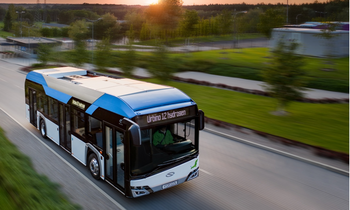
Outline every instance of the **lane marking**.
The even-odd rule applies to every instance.
[[[211,176],[215,176],[209,172],[206,171],[200,168],[199,170],[202,172]]]
[[[230,135],[217,131],[207,128],[203,130],[206,131],[215,135],[218,135],[223,137],[226,138],[249,145],[275,153],[298,160],[320,167],[346,176],[349,176],[349,171],[347,171],[325,164],[315,161],[305,158],[289,153],[276,149],[260,144],[238,137]]]
[[[126,210],[126,208],[125,208],[111,197],[99,187],[94,183],[91,181],[78,170],[72,165],[47,145],[34,134],[30,131],[14,118],[4,110],[0,107],[1,112],[2,111],[9,117],[13,120],[24,129],[29,133],[37,140],[42,144],[55,155],[72,169],[85,180],[90,184],[103,195],[121,210]]]

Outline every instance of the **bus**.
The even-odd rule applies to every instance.
[[[120,78],[72,67],[60,67],[33,71],[27,74],[25,82],[25,91],[26,117],[31,124],[37,128],[43,137],[51,140],[88,168],[93,178],[104,180],[128,198],[135,198],[169,188],[193,179],[199,176],[199,131],[204,129],[204,112],[198,109],[197,105],[191,98],[181,91],[175,88],[126,78]]]

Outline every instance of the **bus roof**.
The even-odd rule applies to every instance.
[[[92,115],[96,109],[101,108],[116,113],[125,117],[132,118],[137,115],[141,115],[165,111],[182,107],[190,106],[195,104],[193,100],[181,91],[172,87],[161,85],[125,78],[112,78],[112,77],[96,75],[85,70],[72,67],[60,67],[50,69],[36,70],[28,73],[26,79],[37,83],[43,85],[46,94],[66,104],[72,97],[74,97],[91,104],[86,110],[86,113]]]

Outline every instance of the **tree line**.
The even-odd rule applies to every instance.
[[[7,10],[0,6],[0,20],[4,20],[4,30],[19,35],[20,25],[32,28],[27,30],[21,30],[23,34],[29,33],[33,35],[54,36],[68,36],[68,29],[54,29],[50,30],[46,29],[35,30],[33,25],[38,22],[44,22],[48,23],[53,22],[72,26],[77,21],[86,21],[89,29],[86,33],[86,38],[90,37],[92,33],[92,21],[94,21],[94,34],[96,39],[101,39],[109,35],[111,41],[126,36],[130,39],[147,40],[156,38],[167,39],[181,37],[220,35],[232,34],[233,32],[244,33],[263,33],[268,36],[271,27],[279,27],[285,24],[293,24],[316,20],[341,21],[349,21],[349,0],[333,0],[328,2],[322,3],[315,1],[314,3],[297,5],[295,4],[288,6],[288,18],[286,5],[278,3],[278,4],[228,4],[223,5],[217,4],[205,5],[183,6],[182,1],[174,0],[162,0],[157,4],[146,6],[106,5],[95,4],[63,5],[52,5],[48,8],[38,8],[36,4],[25,8],[23,5],[9,5]],[[106,14],[115,21],[122,20],[113,27],[114,36],[111,32],[105,32],[106,28],[102,28],[111,23],[105,23],[102,17],[107,17]]]

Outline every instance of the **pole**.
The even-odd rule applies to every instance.
[[[287,13],[286,22],[288,25],[288,0],[287,1]]]

